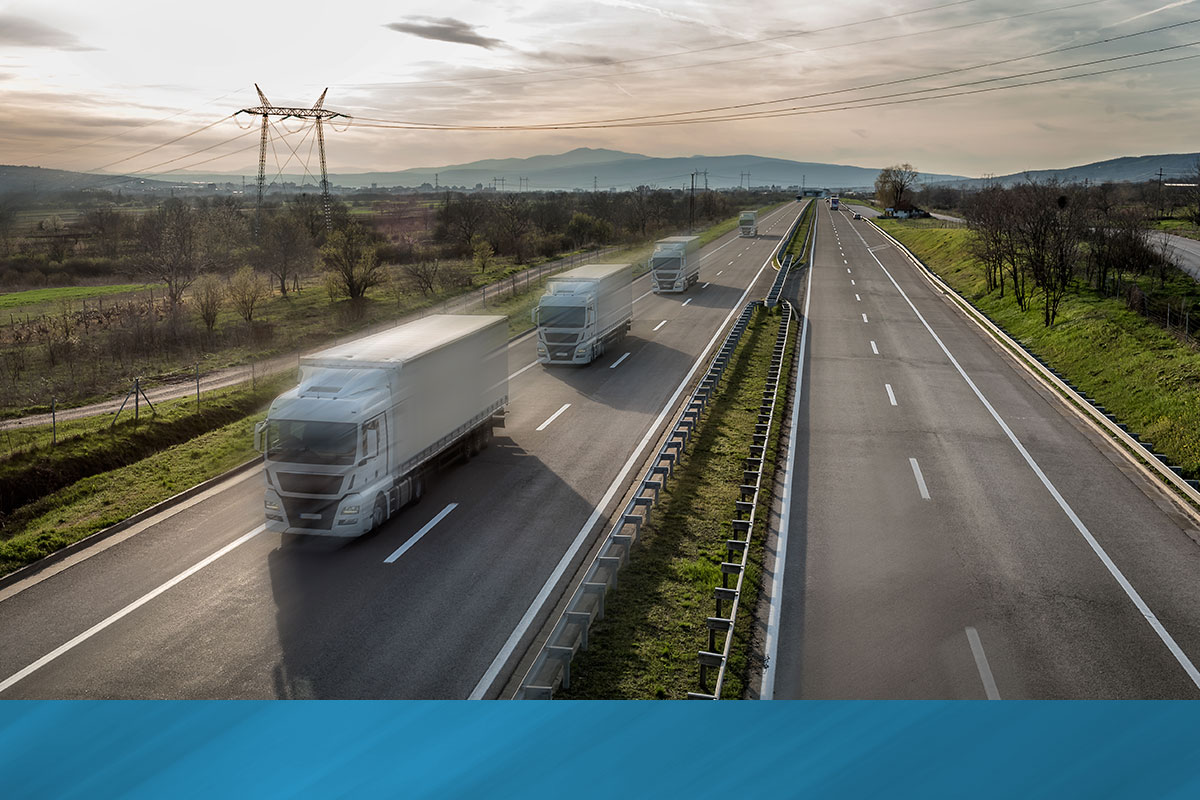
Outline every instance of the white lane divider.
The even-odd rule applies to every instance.
[[[924,500],[930,500],[931,498],[921,470],[916,458],[908,458],[921,496]]]
[[[716,273],[715,277],[719,277],[723,272],[723,270],[721,270]]]
[[[707,282],[700,288],[708,288],[710,285],[711,284]]]
[[[844,259],[843,258],[844,264],[848,264],[848,260]]]
[[[879,355],[879,351],[875,341],[871,340],[870,344],[872,350],[874,354]]]
[[[667,320],[662,320],[658,325],[653,328],[653,332],[656,332],[666,324],[667,324]]]
[[[645,292],[634,300],[633,299],[633,303],[639,302],[641,300],[653,293],[652,289]]]
[[[421,528],[408,540],[400,547],[385,559],[385,563],[393,563],[412,547],[426,534],[451,512],[457,507],[458,503],[450,503],[445,507],[432,519]]]
[[[692,302],[693,298],[688,298],[685,302],[681,304],[681,308],[686,306]]]
[[[513,373],[508,376],[508,380],[510,381],[535,366],[540,362],[534,361]]]
[[[731,265],[735,262],[731,260],[732,261],[728,262],[727,266],[730,265]],[[720,274],[719,272],[718,274]]]
[[[893,390],[890,384],[885,383],[885,387],[891,406],[898,406]]]
[[[612,364],[609,368],[614,369],[627,359],[632,353],[626,352]]]
[[[266,530],[267,525],[263,524],[246,533],[126,606],[1,682],[0,689],[1,693],[46,665],[162,594]]]
[[[856,285],[856,281],[855,283],[854,279],[851,279],[851,282],[852,286]]]
[[[847,268],[846,270],[847,274],[852,274],[850,268]]]
[[[856,301],[861,302],[861,298],[859,294],[855,293]]]
[[[975,662],[985,689],[985,693],[988,700],[1001,700],[1000,696],[992,673],[980,640],[978,633],[974,627],[966,627],[966,632]]]
[[[572,405],[569,403],[564,404],[539,426],[535,430],[539,432],[544,430],[546,428],[566,410]]]
[[[866,314],[864,312],[862,315],[862,319],[864,323],[868,323],[868,319]]]

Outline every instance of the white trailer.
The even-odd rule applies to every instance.
[[[652,288],[655,293],[668,292],[683,292],[699,280],[699,236],[675,236],[659,240],[651,257],[650,262]]]
[[[507,318],[498,316],[434,315],[301,358],[299,385],[273,400],[266,419],[255,427],[255,447],[265,455],[265,512],[268,530],[353,538],[377,527],[401,507],[419,498],[432,471],[447,463],[476,454],[492,438],[493,426],[502,426],[507,397]]]
[[[544,364],[587,364],[604,353],[608,345],[624,337],[632,324],[632,264],[592,264],[576,268],[549,279],[547,288],[532,316],[537,329],[537,360]]]
[[[742,211],[739,217],[740,236],[745,237],[754,237],[758,235],[757,220],[757,213],[754,211]]]

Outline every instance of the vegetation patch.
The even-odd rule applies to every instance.
[[[793,262],[798,263],[806,258],[809,232],[814,218],[816,204],[815,201],[810,201],[802,213],[801,221],[785,253],[793,256]]]
[[[1022,312],[1010,291],[1002,298],[997,290],[988,291],[985,269],[972,255],[970,230],[918,228],[907,222],[888,220],[879,224],[913,251],[919,258],[988,317],[1058,370],[1065,378],[1116,416],[1143,440],[1177,464],[1188,478],[1200,477],[1200,353],[1148,319],[1128,309],[1123,299],[1103,296],[1085,286],[1063,297],[1054,326],[1047,328],[1037,307]]]
[[[0,310],[11,310],[33,306],[89,299],[104,296],[145,291],[154,288],[158,288],[157,284],[138,283],[95,286],[77,286],[36,289],[0,294]]]
[[[571,666],[572,688],[556,695],[565,699],[681,699],[699,688],[698,651],[709,649],[705,619],[714,613],[713,589],[721,584],[720,564],[726,559],[725,541],[733,536],[731,525],[740,485],[780,319],[778,311],[759,309],[747,328],[684,460],[668,482],[650,523],[644,525],[629,565],[621,572],[617,588],[607,596],[605,619],[596,621],[589,633],[589,649],[578,653]],[[760,512],[753,533],[723,698],[744,697],[750,673],[750,652],[757,608],[752,589],[760,584],[767,514]],[[773,475],[779,422],[778,414],[768,444],[764,475]],[[770,481],[765,481],[759,496],[760,510],[770,508]],[[780,386],[788,385],[790,373],[786,368]],[[790,364],[792,342],[784,366]]]

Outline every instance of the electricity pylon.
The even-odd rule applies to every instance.
[[[260,215],[265,189],[266,152],[268,141],[269,118],[273,116],[279,117],[281,121],[288,118],[311,119],[315,121],[321,171],[321,187],[324,216],[327,231],[331,228],[331,211],[326,158],[323,131],[323,122],[340,117],[350,119],[349,115],[324,109],[323,104],[328,88],[324,90],[312,108],[274,106],[268,100],[257,84],[254,84],[262,105],[258,107],[246,108],[237,112],[261,116],[261,126],[256,213]]]

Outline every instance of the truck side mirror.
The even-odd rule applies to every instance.
[[[265,435],[264,434],[267,423],[266,419],[255,423],[254,434],[254,449],[260,453],[264,453],[265,449],[264,444]]]
[[[540,307],[534,307],[531,312],[531,321],[535,326],[539,324],[539,313]]]

